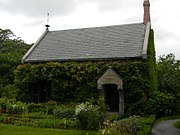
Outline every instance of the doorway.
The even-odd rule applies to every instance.
[[[115,84],[104,84],[103,87],[104,91],[105,101],[106,105],[108,105],[109,111],[112,112],[119,112],[119,97],[118,86]]]

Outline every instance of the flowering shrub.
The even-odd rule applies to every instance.
[[[84,102],[86,103],[81,103],[81,104],[76,106],[75,111],[76,116],[77,115],[82,111],[86,111],[91,108],[87,108],[91,106],[93,106],[88,102]]]
[[[75,112],[76,116],[79,121],[79,126],[81,129],[92,130],[98,130],[103,121],[104,117],[103,112],[100,111],[100,107],[98,105],[94,105],[88,102],[86,102],[76,106]]]
[[[136,135],[138,131],[142,128],[142,124],[138,121],[139,117],[140,116],[135,116],[136,115],[129,117],[129,118],[118,121],[114,121],[113,123],[109,123],[107,127],[102,131],[102,134],[100,131],[100,134],[107,135],[119,135],[117,134],[124,135]]]
[[[0,99],[0,112],[2,113],[17,114],[22,114],[26,112],[27,112],[27,107],[26,103],[20,102],[21,101],[17,101],[14,99],[9,99],[5,97],[1,98]]]
[[[22,114],[27,112],[27,105],[26,104],[19,101],[18,102],[12,103],[8,102],[6,105],[6,111],[11,114]]]

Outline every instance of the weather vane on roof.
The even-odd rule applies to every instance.
[[[49,22],[49,15],[51,14],[47,13],[47,23],[45,26],[47,30],[49,30],[47,29],[51,26],[48,24]]]

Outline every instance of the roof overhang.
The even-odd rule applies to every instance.
[[[25,63],[38,63],[53,62],[80,62],[95,61],[115,61],[120,60],[124,61],[129,60],[141,60],[142,58],[141,56],[138,56],[134,57],[118,57],[102,58],[83,58],[67,59],[46,59],[42,60],[32,59],[26,59],[22,62]]]

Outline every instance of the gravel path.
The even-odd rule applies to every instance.
[[[180,119],[175,119],[177,120],[169,120],[163,121],[159,123],[155,123],[152,130],[151,135],[180,135],[180,129],[174,127],[173,124],[174,123],[180,120]]]

